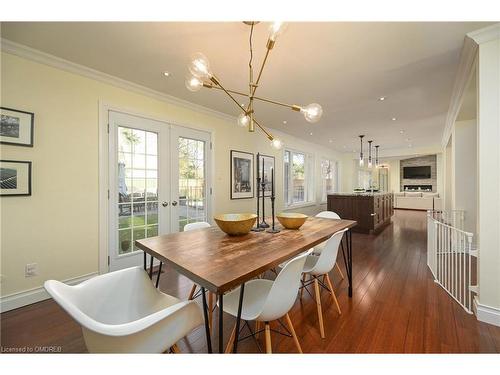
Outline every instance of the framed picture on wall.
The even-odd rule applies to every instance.
[[[0,160],[0,196],[31,196],[31,161]]]
[[[271,156],[260,154],[259,160],[257,161],[259,164],[258,169],[265,184],[264,191],[264,197],[271,197],[271,167],[276,171],[275,166],[275,157]]]
[[[33,147],[34,113],[17,110],[4,107],[0,107],[0,143],[21,146]]]
[[[230,151],[230,164],[231,162],[230,171],[231,193],[231,199],[245,199],[254,197],[254,154],[245,152],[233,150]]]

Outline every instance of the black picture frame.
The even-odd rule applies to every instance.
[[[272,167],[276,174],[275,161],[275,157],[270,155],[261,154],[259,155],[261,159],[264,158],[264,164],[266,167],[266,159],[271,160],[272,158],[272,164],[270,168],[269,167],[269,172],[270,174],[270,169]],[[271,187],[270,177],[268,177],[268,181],[266,184],[266,188],[264,191],[264,197],[271,197],[271,190],[270,185]],[[258,167],[256,165],[256,170],[259,169],[262,176],[262,160],[257,160],[257,163],[260,163]],[[269,187],[269,190],[267,190],[267,187]]]
[[[7,110],[9,111],[21,113],[26,115],[30,115],[31,118],[30,123],[30,142],[28,143],[11,142],[7,141],[2,141],[0,138],[0,144],[12,145],[26,147],[33,147],[34,143],[34,118],[35,114],[33,112],[29,112],[11,108],[0,106],[0,110]]]
[[[242,151],[236,150],[230,150],[230,200],[245,199],[253,199],[255,195],[255,191],[254,182],[255,178],[254,173],[254,154],[249,152]],[[249,180],[251,192],[245,194],[239,193],[234,191],[234,185],[233,181],[234,173],[234,165],[233,161],[236,154],[242,154],[249,155],[248,159],[250,160],[250,164],[249,171],[250,175]],[[240,196],[236,195],[240,194]]]
[[[27,164],[28,168],[28,179],[27,183],[28,189],[27,193],[18,193],[10,194],[2,193],[0,189],[0,196],[3,197],[8,197],[31,196],[32,194],[32,163],[31,161],[9,160],[0,160],[0,168],[2,167],[2,163],[10,163]]]

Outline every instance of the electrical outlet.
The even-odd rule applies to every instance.
[[[25,265],[25,277],[33,277],[38,275],[37,264],[38,263],[31,263]]]

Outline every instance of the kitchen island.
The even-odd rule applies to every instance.
[[[334,193],[327,196],[327,210],[336,212],[342,219],[356,220],[358,224],[353,230],[354,231],[365,233],[379,233],[386,225],[390,224],[394,212],[393,207],[393,193]]]

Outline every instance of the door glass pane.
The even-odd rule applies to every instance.
[[[158,160],[157,149],[158,135],[152,132],[122,127],[118,127],[118,250],[118,254],[123,254],[139,250],[132,245],[135,240],[158,235],[158,185],[157,170]]]
[[[292,199],[292,203],[299,203],[305,201],[305,155],[300,153],[292,153],[292,182],[293,186]]]
[[[185,224],[202,221],[207,221],[206,212],[206,198],[205,193],[206,189],[205,182],[205,142],[194,139],[179,137],[178,143],[179,161],[179,200],[178,213],[179,231],[183,231]]]

